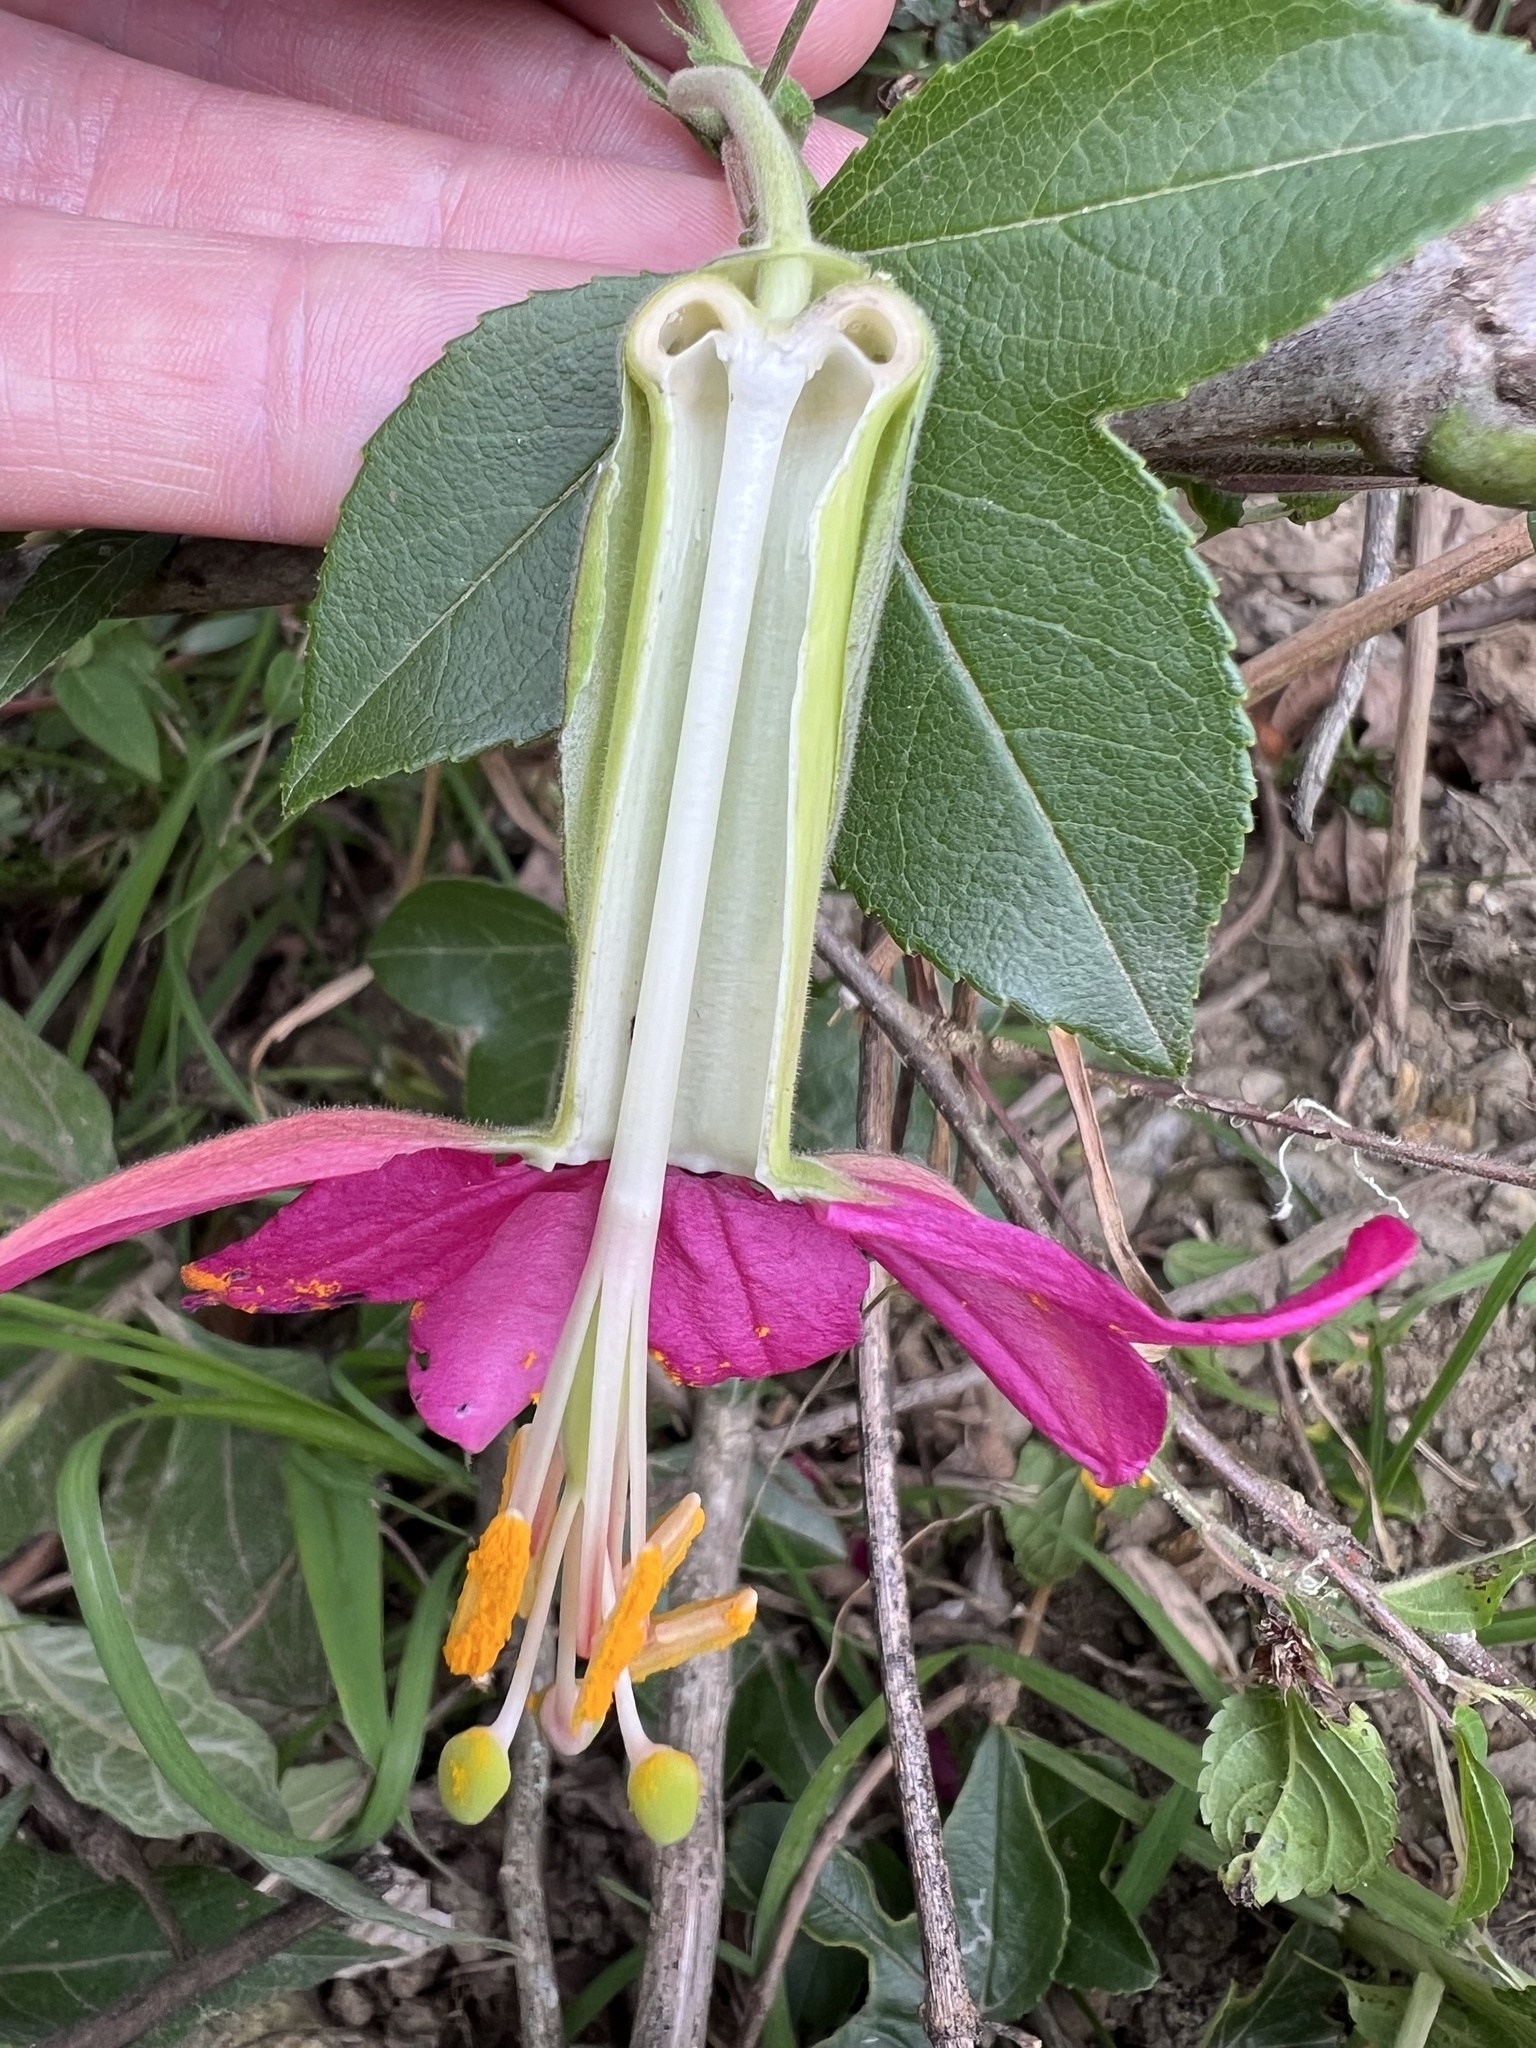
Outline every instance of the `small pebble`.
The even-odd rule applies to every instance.
[[[1513,1485],[1518,1477],[1518,1468],[1503,1460],[1496,1460],[1489,1467],[1490,1477],[1499,1488],[1507,1489]]]

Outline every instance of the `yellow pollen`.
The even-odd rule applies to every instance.
[[[537,1351],[530,1349],[525,1355],[522,1362],[522,1369],[529,1372],[537,1362]]]
[[[222,1299],[228,1295],[232,1284],[230,1278],[207,1271],[195,1264],[188,1263],[181,1268],[181,1277],[183,1284],[192,1290],[216,1296]]]
[[[331,1299],[341,1291],[341,1281],[317,1279],[296,1281],[293,1286],[293,1292],[300,1297],[322,1301]]]
[[[771,1335],[771,1326],[759,1326],[755,1328],[754,1334],[759,1339],[765,1339]]]
[[[621,1596],[603,1625],[579,1689],[572,1718],[574,1724],[600,1724],[611,1706],[618,1679],[644,1645],[649,1620],[665,1580],[663,1554],[655,1544],[647,1543],[632,1561]]]
[[[745,1587],[728,1596],[687,1603],[652,1619],[644,1646],[629,1664],[629,1674],[635,1683],[701,1655],[728,1649],[748,1633],[756,1617],[757,1593]]]
[[[468,1561],[466,1577],[444,1647],[444,1659],[456,1676],[479,1678],[491,1670],[510,1637],[530,1562],[531,1532],[529,1523],[519,1514],[500,1514],[489,1524]]]

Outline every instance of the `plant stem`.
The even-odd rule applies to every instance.
[[[808,259],[814,247],[807,214],[807,199],[814,188],[802,159],[755,80],[747,73],[727,65],[688,68],[674,76],[669,91],[670,106],[681,117],[712,115],[724,120],[739,156],[751,217],[743,222],[755,245],[779,260],[765,266],[758,297],[761,310],[770,318],[790,320],[808,303],[811,273]]]
[[[520,1720],[511,1748],[512,1786],[507,1808],[498,1884],[510,1938],[517,1948],[514,1962],[521,2048],[563,2048],[562,2014],[544,1897],[543,1874],[544,1814],[550,1779],[550,1751],[536,1715],[526,1713]],[[553,1673],[553,1647],[546,1629],[535,1675],[537,1683],[547,1684]]]
[[[1385,903],[1376,974],[1375,1031],[1378,1064],[1389,1079],[1396,1077],[1404,1059],[1408,1021],[1415,890],[1420,854],[1420,827],[1431,709],[1439,651],[1437,609],[1430,605],[1408,621],[1403,668],[1403,686],[1394,764],[1391,824],[1386,858]],[[1414,569],[1427,567],[1439,558],[1447,513],[1442,493],[1429,488],[1418,493],[1412,514],[1412,553]]]
[[[1430,1390],[1418,1405],[1379,1482],[1378,1492],[1383,1500],[1389,1500],[1407,1468],[1415,1445],[1461,1378],[1498,1315],[1515,1294],[1536,1258],[1536,1226],[1514,1247],[1446,1361]]]
[[[730,1655],[722,1652],[692,1659],[673,1674],[665,1739],[693,1756],[701,1774],[702,1796],[698,1819],[683,1842],[655,1852],[651,1920],[631,2048],[704,2048],[724,1891],[724,1741],[732,1694]],[[751,1470],[757,1392],[751,1383],[735,1383],[697,1395],[691,1483],[705,1508],[705,1526],[673,1582],[677,1602],[706,1598],[728,1591],[737,1581]]]
[[[857,1366],[870,1579],[893,1759],[922,1941],[928,1990],[922,2021],[935,2048],[977,2048],[980,2022],[966,1981],[913,1650],[896,1479],[889,1294],[885,1275],[873,1265]],[[890,1055],[867,1023],[861,1055],[858,1140],[864,1150],[888,1150],[891,1130]]]

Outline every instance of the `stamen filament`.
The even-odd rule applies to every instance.
[[[562,1498],[550,1539],[541,1557],[536,1589],[507,1696],[490,1727],[504,1747],[510,1742],[532,1687],[537,1660],[571,1532],[581,1506],[580,1495],[573,1491]]]

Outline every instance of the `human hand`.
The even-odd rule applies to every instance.
[[[317,543],[327,537],[365,441],[445,344],[489,308],[603,272],[678,271],[728,250],[739,230],[716,165],[635,83],[610,36],[670,69],[681,51],[650,0],[14,0],[0,16],[0,530],[93,525]],[[792,69],[814,95],[851,76],[886,28],[889,0],[820,0]],[[736,0],[728,7],[750,55],[765,62],[792,0]],[[849,131],[818,121],[806,157],[823,181],[858,141]]]

